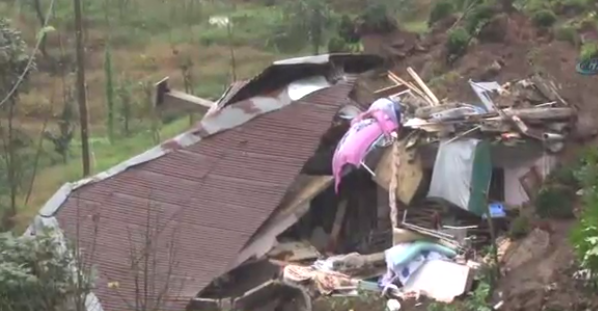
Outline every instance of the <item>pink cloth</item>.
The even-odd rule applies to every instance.
[[[379,139],[381,135],[388,135],[399,128],[399,124],[392,119],[384,110],[373,110],[361,114],[352,121],[352,126],[343,137],[339,143],[333,157],[332,164],[333,176],[335,179],[335,191],[338,192],[338,187],[342,178],[341,174],[344,166],[350,164],[359,167],[373,143]]]

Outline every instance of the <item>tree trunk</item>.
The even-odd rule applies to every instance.
[[[37,17],[40,23],[40,27],[42,27],[41,31],[44,31],[43,27],[45,27],[45,18],[43,13],[41,4],[41,0],[33,0],[33,6]],[[42,54],[44,58],[47,58],[48,56],[46,48],[46,37],[44,34],[43,36],[40,43],[39,49]]]

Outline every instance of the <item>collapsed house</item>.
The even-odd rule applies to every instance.
[[[346,55],[322,55],[277,62],[249,81],[233,85],[193,129],[148,151],[93,177],[63,186],[41,209],[26,234],[33,234],[45,227],[57,228],[84,250],[85,261],[96,267],[98,278],[90,308],[94,310],[131,310],[140,300],[139,294],[150,300],[142,303],[164,310],[181,310],[186,308],[203,289],[219,276],[264,250],[260,245],[253,252],[254,244],[262,243],[256,235],[274,213],[287,218],[283,200],[296,179],[309,174],[311,159],[329,151],[330,135],[334,136],[334,120],[342,105],[349,103],[354,89],[355,75],[381,65],[381,60],[374,56]],[[165,96],[163,83],[158,85],[158,100],[178,99],[170,91]],[[148,252],[153,253],[149,262],[139,262],[138,258]],[[289,205],[297,200],[289,197]]]
[[[532,199],[541,181],[555,164],[553,153],[562,149],[574,112],[550,83],[534,78],[510,85],[470,82],[480,101],[473,104],[440,102],[415,73],[409,72],[415,82],[406,81],[391,73],[390,79],[397,84],[372,93],[358,86],[358,75],[375,72],[382,64],[381,58],[366,55],[332,54],[278,61],[249,81],[236,82],[214,103],[168,88],[166,79],[157,84],[157,108],[163,112],[202,111],[205,115],[195,128],[153,149],[92,178],[63,186],[40,211],[27,233],[32,234],[44,226],[59,228],[69,240],[76,240],[87,261],[97,267],[99,280],[87,310],[129,310],[138,303],[140,293],[160,310],[246,309],[250,310],[311,309],[312,298],[322,295],[355,295],[358,290],[381,292],[402,301],[426,291],[431,298],[448,301],[470,289],[476,265],[466,254],[472,243],[487,244],[490,237],[487,218],[503,217]],[[350,170],[337,170],[334,160],[359,122],[380,137],[366,145]],[[367,113],[377,114],[376,97],[393,106],[394,122],[385,133]],[[440,272],[450,281],[429,285]],[[392,272],[408,269],[407,277]]]

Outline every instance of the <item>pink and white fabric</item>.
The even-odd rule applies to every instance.
[[[353,120],[350,128],[340,141],[334,154],[332,162],[333,175],[335,179],[335,189],[338,193],[338,187],[342,178],[343,168],[347,165],[351,165],[358,167],[375,144],[385,137],[390,138],[390,134],[394,131],[398,130],[400,123],[400,108],[398,104],[388,99],[379,99],[373,103],[367,111],[359,115]]]

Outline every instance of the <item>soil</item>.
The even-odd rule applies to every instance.
[[[431,87],[438,97],[467,102],[477,98],[468,84],[469,79],[476,81],[497,81],[501,83],[524,78],[537,72],[552,79],[561,88],[560,95],[579,111],[574,138],[578,140],[566,150],[563,157],[570,159],[576,156],[578,150],[594,138],[598,130],[598,125],[594,120],[598,119],[598,76],[582,76],[576,72],[575,67],[578,60],[579,48],[570,43],[557,41],[551,32],[535,28],[526,16],[516,13],[497,15],[482,31],[483,38],[478,38],[470,45],[466,54],[447,66],[444,47],[448,30],[455,23],[454,19],[439,22],[426,37],[419,38],[403,31],[397,31],[392,34],[369,36],[363,40],[365,51],[385,51],[384,57],[392,50],[393,71],[400,76],[408,77],[405,69],[412,66]],[[598,310],[598,295],[586,292],[572,276],[576,269],[572,249],[568,242],[568,234],[573,222],[550,221],[550,244],[541,256],[535,257],[523,265],[507,273],[501,281],[497,292],[502,292],[504,304],[500,310],[516,311],[563,310]],[[488,70],[495,62],[500,64],[500,70]],[[394,42],[403,42],[398,50]]]
[[[536,256],[518,267],[508,272],[500,281],[497,292],[502,294],[501,300],[505,301],[502,310],[515,311],[562,310],[575,311],[596,310],[598,306],[598,297],[583,287],[580,281],[573,279],[572,275],[577,269],[574,263],[574,256],[568,240],[568,233],[574,222],[569,221],[554,221],[549,224],[552,229],[548,248],[542,251],[540,256]]]

